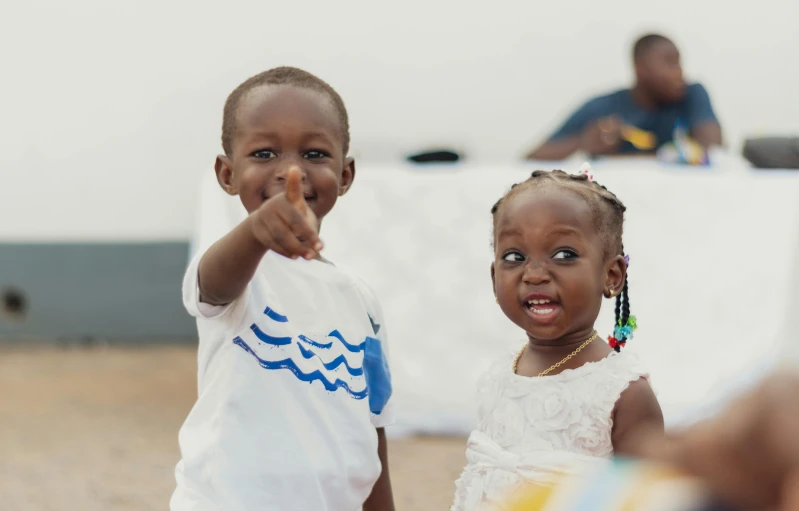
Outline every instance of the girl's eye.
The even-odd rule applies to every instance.
[[[502,256],[503,261],[512,262],[521,262],[524,260],[524,256],[518,252],[512,251],[514,252],[509,252]]]
[[[325,152],[318,150],[309,150],[311,151],[307,151],[304,155],[305,158],[311,160],[324,158],[328,156]]]
[[[570,260],[575,259],[579,256],[572,250],[564,249],[566,250],[561,250],[555,253],[553,257],[555,259],[566,260]]]
[[[272,159],[277,156],[276,155],[271,149],[264,149],[256,151],[251,155],[256,158],[261,159],[265,159],[267,160]]]

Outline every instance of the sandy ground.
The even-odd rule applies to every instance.
[[[190,347],[153,347],[149,348],[66,348],[0,349],[0,507],[3,511],[96,510],[165,510],[174,484],[173,467],[178,459],[177,432],[196,396],[196,351]],[[397,510],[427,511],[448,509],[454,489],[453,483],[464,463],[464,439],[416,438],[392,441],[389,450]]]

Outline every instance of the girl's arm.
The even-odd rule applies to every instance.
[[[664,435],[664,421],[662,411],[648,380],[640,379],[631,383],[621,395],[613,412],[614,423],[611,437],[615,455],[627,456],[635,454],[638,446],[638,437],[641,433],[660,435]]]
[[[371,494],[367,499],[363,506],[363,511],[394,511],[394,504],[389,472],[387,449],[387,443],[385,435],[385,430],[382,428],[377,428],[378,442],[378,453],[382,466],[382,471],[372,490]]]

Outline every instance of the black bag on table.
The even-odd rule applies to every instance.
[[[766,137],[768,138],[749,139],[745,141],[743,149],[743,156],[757,168],[770,169],[799,169],[799,137]]]

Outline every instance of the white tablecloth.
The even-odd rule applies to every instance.
[[[632,312],[638,317],[640,328],[627,348],[639,354],[652,370],[652,380],[670,425],[695,418],[708,407],[710,396],[719,397],[758,376],[773,363],[785,342],[799,343],[799,336],[789,323],[799,311],[795,290],[799,284],[799,174],[787,172],[696,170],[661,167],[652,162],[603,163],[595,167],[596,179],[620,197],[628,208],[624,242],[632,259],[629,277]],[[351,193],[342,198],[321,229],[328,258],[361,274],[375,289],[385,308],[400,423],[397,432],[465,433],[474,425],[474,390],[477,377],[496,356],[525,342],[523,333],[501,314],[492,297],[490,278],[490,206],[514,183],[525,179],[534,166],[391,167],[361,167]],[[238,200],[226,197],[212,179],[204,183],[196,240],[200,245],[215,240],[243,216]],[[597,325],[603,335],[609,334],[613,322],[611,301],[607,301]]]

